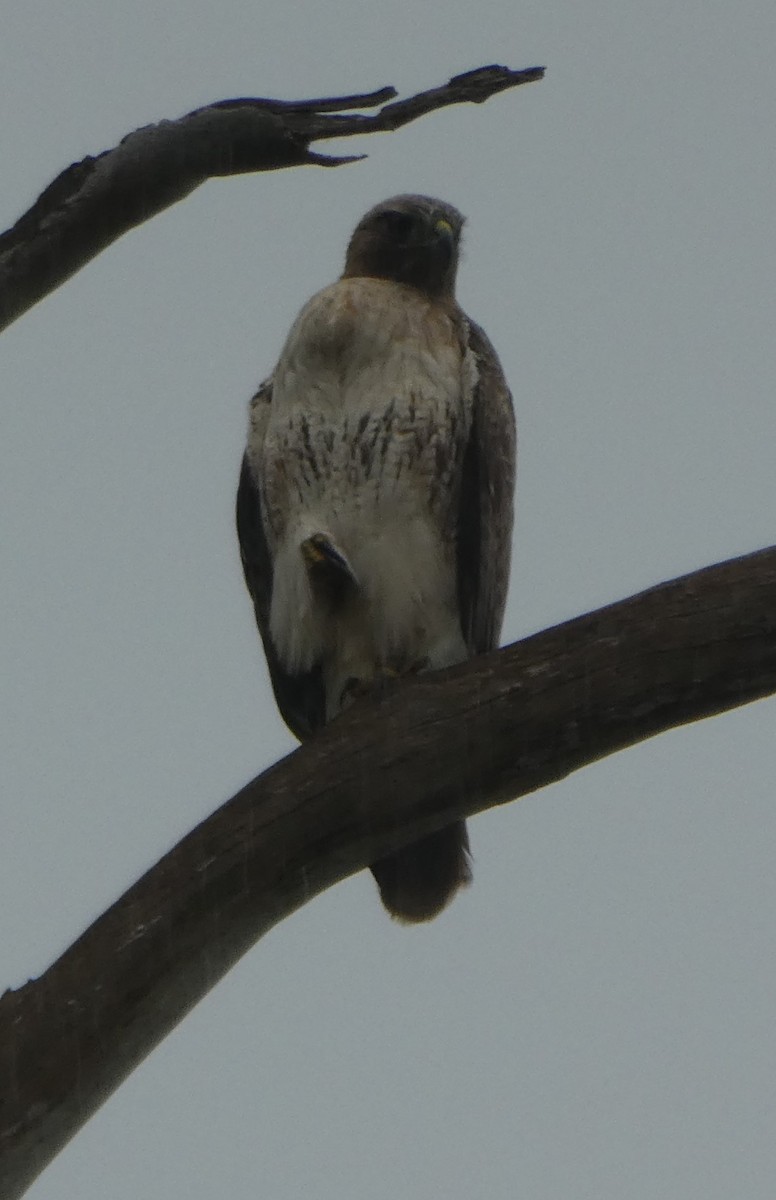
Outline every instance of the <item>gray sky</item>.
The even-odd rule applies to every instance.
[[[0,480],[2,988],[37,974],[185,831],[293,744],[274,708],[233,535],[232,508],[248,401],[305,298],[337,276],[349,230],[370,204],[398,191],[428,191],[469,214],[460,299],[496,342],[515,395],[520,435],[515,561],[504,639],[508,641],[681,573],[773,542],[776,495],[774,142],[776,9],[771,0],[510,2],[313,0],[277,5],[141,0],[120,7],[97,0],[28,0],[4,12],[0,57],[0,224],[8,226],[67,163],[110,146],[131,128],[236,94],[301,97],[394,84],[406,93],[489,61],[549,66],[547,80],[490,102],[433,116],[398,134],[365,140],[368,162],[334,171],[300,170],[212,183],[116,245],[2,335]],[[32,1200],[205,1200],[394,1199],[585,1200],[772,1200],[776,1161],[774,701],[670,733],[472,823],[475,886],[431,927],[407,931],[388,922],[366,873],[331,890],[267,936],[138,1070],[31,1189]]]

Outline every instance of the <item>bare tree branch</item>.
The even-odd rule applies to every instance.
[[[776,553],[775,547],[673,581],[450,670],[404,682],[384,697],[356,705],[318,736],[256,779],[183,840],[101,917],[42,977],[0,999],[0,1164],[0,1194],[7,1200],[20,1196],[50,1160],[126,1076],[264,932],[333,883],[449,821],[522,796],[603,757],[672,727],[739,706],[776,691]]]
[[[335,166],[358,160],[364,155],[330,157],[309,150],[312,141],[394,130],[433,110],[463,102],[482,102],[494,93],[543,78],[543,67],[514,71],[494,65],[456,76],[444,86],[384,105],[397,94],[390,86],[368,94],[289,102],[261,98],[220,101],[177,119],[143,127],[125,137],[116,148],[69,166],[10,230],[0,236],[0,331],[124,233],[190,194],[208,178],[303,165]],[[343,113],[347,109],[380,106],[376,113]]]

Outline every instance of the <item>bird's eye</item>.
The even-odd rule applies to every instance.
[[[409,214],[396,210],[386,210],[380,215],[384,226],[391,236],[403,241],[408,238],[413,230],[414,222],[413,217]]]

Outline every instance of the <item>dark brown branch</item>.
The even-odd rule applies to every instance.
[[[329,886],[405,843],[454,819],[522,796],[605,756],[669,728],[736,707],[776,691],[776,547],[678,579],[451,670],[410,680],[382,699],[357,705],[316,738],[253,781],[170,852],[89,929],[42,977],[0,999],[0,1163],[0,1193],[6,1200],[17,1197],[120,1082],[265,931]]]
[[[514,71],[493,65],[453,78],[445,86],[384,105],[396,95],[393,87],[358,95],[289,102],[267,99],[237,99],[218,102],[177,119],[143,127],[125,137],[116,148],[70,166],[45,190],[33,206],[0,239],[0,331],[124,233],[190,194],[208,178],[303,165],[335,166],[355,161],[364,155],[331,157],[310,151],[311,141],[393,130],[435,109],[468,101],[481,102],[497,92],[542,78],[543,68]],[[345,109],[378,107],[377,113],[343,113]]]

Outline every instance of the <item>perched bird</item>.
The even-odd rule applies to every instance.
[[[511,399],[498,358],[484,332],[463,313],[454,296],[463,216],[451,205],[422,195],[401,195],[378,204],[362,218],[350,239],[342,278],[310,298],[293,324],[274,372],[251,401],[248,439],[237,497],[237,521],[242,559],[279,709],[290,729],[303,741],[381,679],[452,665],[497,646],[509,574],[515,461],[515,430]],[[471,877],[465,822],[457,822],[371,865],[387,911],[404,923],[432,919]]]

